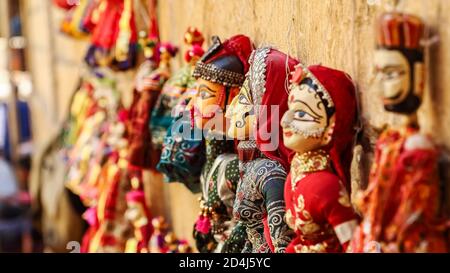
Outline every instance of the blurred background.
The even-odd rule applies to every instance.
[[[69,165],[66,161],[68,142],[60,140],[71,121],[74,96],[92,72],[85,62],[86,53],[93,43],[92,34],[74,24],[81,4],[104,1],[0,0],[0,252],[68,252],[71,248],[69,242],[81,243],[90,225],[82,216],[89,207],[77,193],[67,188]],[[152,14],[156,14],[161,41],[168,41],[178,46],[181,53],[171,60],[173,71],[183,65],[183,53],[186,47],[183,41],[185,30],[192,26],[198,28],[206,38],[204,49],[209,45],[211,36],[218,35],[224,40],[234,34],[242,33],[251,37],[256,45],[270,44],[308,64],[321,64],[347,71],[358,84],[364,127],[362,165],[352,171],[353,188],[363,187],[368,174],[374,141],[387,122],[394,124],[398,121],[396,117],[384,112],[376,91],[371,88],[373,77],[372,65],[374,42],[374,20],[378,14],[397,5],[398,9],[419,15],[427,22],[430,41],[436,42],[427,49],[428,80],[424,102],[419,113],[420,124],[425,132],[430,133],[445,155],[450,147],[450,76],[450,0],[405,0],[401,1],[381,0],[327,0],[321,1],[299,0],[165,0],[157,1],[133,0],[133,10],[137,31],[149,31]],[[192,227],[199,211],[198,194],[193,194],[180,184],[166,184],[158,172],[145,171],[143,177],[146,199],[153,216],[163,216],[176,235],[192,244]],[[136,64],[125,71],[103,64],[102,73],[115,82],[114,89],[125,108],[131,105],[136,68],[144,60],[140,50],[136,57]],[[444,174],[446,185],[450,184],[448,174]],[[448,164],[448,157],[443,156],[442,164]],[[123,4],[123,0],[114,0]]]

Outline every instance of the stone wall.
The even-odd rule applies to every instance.
[[[367,170],[370,165],[370,146],[376,139],[377,133],[386,123],[395,124],[400,122],[400,118],[384,111],[376,90],[371,83],[374,77],[372,66],[374,43],[374,20],[382,12],[390,8],[393,1],[373,0],[325,0],[321,1],[295,0],[169,0],[160,2],[159,14],[162,39],[178,43],[182,42],[181,37],[188,26],[198,27],[208,39],[213,35],[217,35],[224,39],[238,33],[246,34],[252,38],[257,46],[269,44],[297,58],[306,64],[321,64],[348,72],[358,85],[365,139],[365,153],[362,159],[363,181],[367,174]],[[425,98],[419,113],[419,121],[424,132],[430,133],[438,144],[445,149],[450,149],[450,92],[445,91],[450,82],[450,17],[446,15],[450,13],[450,2],[445,0],[405,0],[399,2],[398,9],[416,14],[423,18],[429,26],[430,36],[438,35],[440,42],[428,49],[429,72]],[[188,194],[180,188],[172,188],[169,196],[183,196],[183,199],[170,199],[171,206],[187,212],[187,206],[194,206],[196,201],[189,202]],[[174,219],[175,226],[192,215],[183,213],[187,217],[182,219]],[[354,172],[355,181],[358,174]]]
[[[376,90],[371,83],[373,79],[372,63],[374,44],[374,19],[394,1],[382,0],[324,0],[320,1],[304,0],[160,0],[158,10],[161,36],[163,40],[181,45],[184,32],[188,26],[198,27],[208,39],[213,35],[219,35],[223,40],[232,35],[242,33],[252,37],[256,45],[272,45],[309,65],[319,63],[348,72],[357,83],[360,98],[366,143],[365,147],[366,153],[362,158],[363,165],[369,166],[370,144],[376,139],[377,133],[387,122],[393,124],[399,122],[399,118],[384,112]],[[28,18],[29,53],[31,68],[34,73],[37,107],[35,111],[39,120],[34,123],[38,144],[45,140],[50,128],[54,127],[53,120],[48,120],[49,116],[38,112],[50,111],[56,119],[61,119],[78,78],[78,66],[84,54],[85,43],[71,40],[58,33],[57,20],[61,19],[61,13],[47,7],[46,1],[24,1]],[[419,121],[424,131],[430,133],[443,150],[450,149],[450,94],[445,87],[450,85],[450,15],[450,0],[404,0],[399,2],[398,9],[418,14],[428,23],[430,35],[438,35],[440,42],[427,50],[429,69],[425,99],[419,114]],[[159,175],[149,174],[149,182],[154,210],[168,217],[178,235],[190,238],[193,224],[198,212],[197,196],[193,196],[181,185],[164,185]],[[181,53],[173,64],[178,68],[182,61]],[[122,76],[126,85],[132,77],[129,74]],[[39,8],[46,13],[49,18],[35,11]],[[35,27],[39,24],[45,27]],[[124,92],[131,91],[125,88]]]

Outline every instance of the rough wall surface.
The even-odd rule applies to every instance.
[[[386,122],[395,124],[401,120],[397,117],[384,112],[376,90],[372,84],[373,78],[372,62],[374,45],[374,20],[382,12],[390,8],[393,1],[347,0],[326,0],[320,1],[294,0],[167,0],[160,1],[159,14],[162,39],[180,43],[183,33],[188,26],[197,26],[208,38],[212,35],[217,35],[224,39],[234,34],[241,33],[252,37],[257,46],[268,44],[272,45],[309,65],[318,63],[345,71],[350,74],[357,84],[360,97],[362,116],[366,137],[372,142],[376,139],[376,129],[381,129]],[[442,0],[405,0],[399,2],[398,9],[416,14],[423,18],[430,27],[429,32],[431,36],[438,35],[440,42],[430,48],[428,62],[430,66],[428,81],[424,103],[419,112],[419,121],[424,132],[430,133],[437,143],[448,149],[450,145],[450,93],[445,89],[450,83],[450,53],[448,49],[450,45],[450,17],[446,15],[450,13],[450,1]],[[184,209],[187,204],[177,201],[171,204]],[[184,192],[171,191],[172,195],[185,196]],[[175,219],[175,223],[181,220]]]
[[[366,137],[371,140],[376,139],[375,129],[379,129],[387,122],[394,124],[399,121],[398,117],[384,113],[376,91],[371,82],[373,78],[372,62],[374,43],[374,20],[379,13],[387,9],[392,1],[383,0],[190,0],[160,0],[158,10],[162,39],[181,45],[184,32],[188,26],[198,27],[208,39],[213,35],[218,35],[223,39],[239,32],[251,36],[256,45],[270,44],[308,64],[320,64],[347,71],[357,83],[361,101],[362,116]],[[450,93],[445,88],[450,85],[450,17],[450,0],[404,0],[399,2],[398,9],[419,15],[428,23],[431,35],[438,35],[440,42],[428,49],[429,72],[425,100],[419,114],[419,120],[424,132],[430,133],[443,148],[450,149]],[[30,43],[31,68],[36,73],[35,77],[36,91],[49,106],[58,103],[58,118],[65,108],[78,76],[74,73],[76,66],[64,60],[70,59],[78,64],[84,53],[84,45],[59,36],[55,20],[49,33],[36,33],[32,31],[34,22],[41,24],[36,17],[30,16],[31,23],[27,24]],[[158,212],[167,215],[178,235],[190,238],[194,220],[198,212],[197,196],[192,195],[180,185],[164,185],[158,178],[151,181],[155,185],[153,203]],[[52,33],[55,37],[53,45],[57,54],[52,56],[56,62],[54,66],[57,83],[57,99],[47,92],[48,80],[43,69],[47,69],[48,53],[49,43],[47,39]],[[38,121],[35,127],[41,138],[52,123]],[[25,1],[30,6],[41,6],[44,1]],[[182,57],[180,53],[175,63],[175,68],[181,64]],[[52,11],[52,19],[60,18],[60,13]],[[126,74],[125,81],[132,79]]]

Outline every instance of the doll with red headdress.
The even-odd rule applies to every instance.
[[[229,136],[240,140],[238,146],[240,178],[236,194],[233,213],[236,220],[246,228],[245,236],[247,241],[243,252],[266,253],[274,252],[279,253],[284,252],[293,234],[284,221],[285,210],[284,191],[284,186],[289,165],[290,152],[283,144],[280,124],[281,114],[287,109],[287,93],[285,85],[288,77],[285,72],[287,66],[292,70],[298,61],[277,50],[267,47],[263,47],[253,51],[249,61],[250,67],[243,85],[239,93],[232,102],[226,114],[230,121]]]
[[[199,252],[240,252],[244,244],[244,236],[238,234],[241,230],[233,229],[236,224],[232,216],[232,209],[236,190],[239,179],[238,165],[239,161],[235,152],[234,141],[227,139],[226,135],[224,114],[230,102],[238,92],[244,81],[245,75],[249,68],[248,59],[253,49],[253,44],[247,36],[241,35],[236,35],[222,42],[218,37],[213,37],[213,44],[197,63],[194,70],[193,75],[197,80],[196,93],[192,101],[192,124],[205,132],[205,145],[206,161],[201,171],[200,177],[202,192],[200,215],[195,223],[194,236]]]
[[[284,145],[295,152],[285,186],[286,214],[286,222],[297,234],[287,248],[287,252],[298,253],[342,252],[346,250],[354,229],[357,224],[357,216],[351,205],[349,193],[350,183],[350,166],[352,158],[354,139],[356,134],[357,110],[355,86],[349,76],[344,72],[321,66],[312,66],[308,68],[300,64],[295,68],[289,89],[288,110],[283,116],[282,123]]]
[[[421,19],[413,15],[395,12],[382,14],[377,23],[377,49],[375,53],[375,63],[378,82],[381,90],[385,110],[397,114],[405,123],[397,128],[388,128],[380,136],[375,147],[375,157],[370,174],[368,188],[357,195],[356,203],[363,216],[363,220],[354,235],[351,245],[351,252],[371,252],[375,251],[411,253],[418,252],[447,252],[449,239],[445,235],[448,226],[442,214],[440,187],[438,171],[438,160],[439,152],[429,136],[421,133],[416,113],[421,104],[425,78],[424,59],[424,50],[421,43],[424,33],[424,25]]]

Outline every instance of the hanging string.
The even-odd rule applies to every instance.
[[[208,48],[211,44],[211,37],[212,35],[216,35],[216,33],[211,33],[211,29],[210,28],[211,24],[209,23],[211,16],[211,11],[209,5],[209,1],[207,0],[203,0],[202,6],[203,8],[202,15],[202,29],[205,36],[205,37],[209,37],[206,40],[206,45]]]
[[[251,24],[253,24],[256,20],[256,18],[250,18],[251,19],[246,22],[243,20],[249,18],[249,14],[245,13],[246,10],[253,11],[255,7],[251,5],[255,3],[250,0],[246,0],[242,1],[236,1],[236,5],[237,5],[234,9],[239,11],[239,15],[238,13],[236,24],[241,28],[241,32],[247,35],[253,36],[255,40],[256,32],[255,30],[254,33],[250,33],[251,28]],[[243,3],[247,4],[248,10],[244,7]]]
[[[351,26],[351,40],[353,44],[352,65],[352,71],[353,77],[352,82],[355,88],[356,110],[357,111],[356,116],[357,120],[355,126],[356,136],[360,134],[363,129],[363,125],[361,113],[362,113],[361,108],[362,107],[360,98],[360,94],[358,86],[356,82],[358,78],[358,72],[357,57],[360,57],[357,54],[357,46],[356,35],[357,31],[356,27],[357,15],[357,0],[353,0],[353,4]],[[358,138],[356,137],[354,140],[354,148],[358,142]]]
[[[168,4],[170,8],[169,9],[169,18],[171,18],[171,26],[177,26],[179,25],[177,21],[178,18],[177,17],[174,11],[175,11],[174,6],[176,6],[176,5],[173,0],[169,0],[169,4]],[[177,39],[176,37],[178,36],[175,31],[170,31],[170,41],[177,41]]]
[[[149,27],[149,32],[150,38],[157,39],[155,40],[160,41],[160,37],[158,21],[157,12],[157,0],[148,0],[148,13],[150,18]]]
[[[143,21],[146,27],[150,25],[150,19],[147,8],[144,5],[141,0],[136,0],[137,4],[136,6]]]
[[[287,41],[287,51],[285,63],[285,71],[286,75],[285,80],[285,91],[288,95],[289,93],[289,87],[290,83],[289,80],[291,72],[289,65],[289,58],[291,54],[291,35],[292,29],[295,25],[295,1],[293,0],[291,2],[291,12],[292,10],[291,20],[288,28],[287,35],[285,40]]]
[[[425,22],[424,27],[424,38],[421,42],[421,44],[424,48],[425,56],[425,61],[428,62],[429,61],[427,57],[430,49],[432,46],[439,42],[439,37],[440,36],[436,35],[431,36],[431,27],[430,29],[431,22],[430,17],[431,19],[430,10],[430,5],[429,0],[422,0],[422,7],[423,13],[422,17]],[[437,10],[437,14],[440,14],[440,6],[441,2],[438,2]],[[425,63],[426,67],[429,67],[427,62]],[[424,13],[428,11],[428,15]]]
[[[431,24],[432,24],[431,20],[430,5],[428,0],[422,0],[422,9],[423,13],[422,18],[424,21],[424,34],[422,42],[421,40],[421,45],[424,51],[424,58],[425,76],[425,84],[428,88],[429,95],[432,96],[432,92],[430,82],[431,84],[430,77],[431,58],[430,54],[432,46],[439,42],[439,36],[435,35],[431,36]],[[436,14],[440,14],[440,1],[437,7]],[[440,20],[436,21],[439,22]]]
[[[273,22],[272,20],[274,15],[274,11],[278,8],[276,8],[277,3],[278,5],[280,4],[276,1],[272,1],[271,3],[270,12],[268,17],[268,21],[267,21],[269,25],[265,27],[267,28],[264,29],[268,29],[270,24],[273,24]],[[262,40],[262,44],[267,44],[268,42],[268,38],[267,40],[268,35],[272,32],[267,31],[263,31],[264,38]]]
[[[386,11],[395,11],[395,12],[399,11],[403,9],[403,4],[405,3],[401,0],[392,0],[388,2],[385,2],[383,6]],[[402,8],[400,7],[402,6]]]

